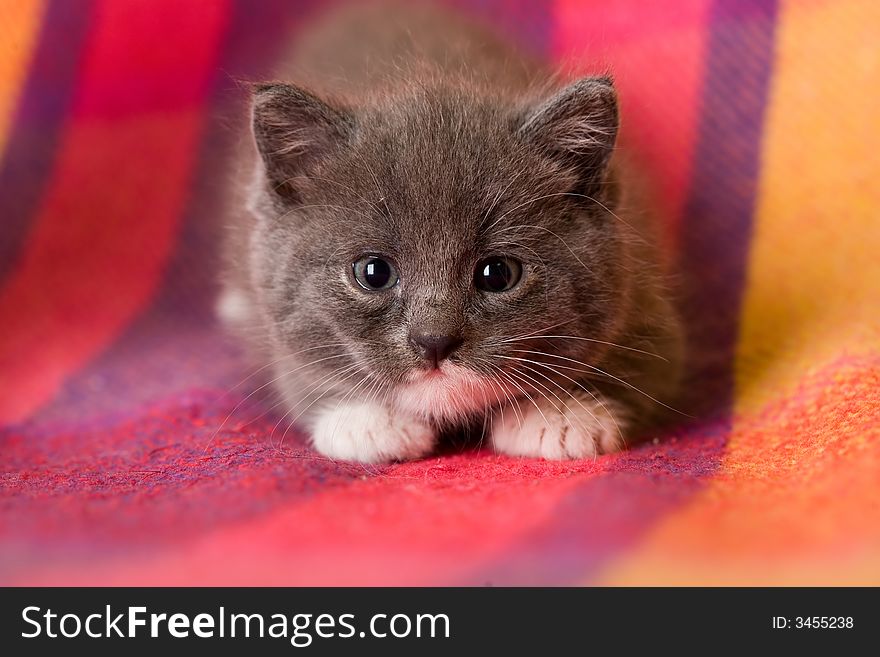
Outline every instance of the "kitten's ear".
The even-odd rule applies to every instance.
[[[306,175],[312,166],[341,146],[351,135],[354,123],[353,118],[348,111],[334,107],[298,87],[282,83],[257,84],[253,88],[252,117],[252,128],[256,144],[265,166],[267,177],[275,192],[284,197],[295,198],[298,179]]]
[[[562,89],[528,113],[519,130],[521,137],[535,144],[549,155],[576,169],[580,183],[589,189],[600,182],[614,147],[618,130],[618,116],[617,95],[610,77],[592,77],[579,80]]]

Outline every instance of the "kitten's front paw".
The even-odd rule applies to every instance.
[[[422,420],[398,414],[382,405],[353,402],[328,409],[318,416],[312,432],[312,440],[317,451],[329,457],[342,460],[369,463],[380,463],[415,459],[427,455],[433,448],[436,441],[435,430],[427,423]]]
[[[599,454],[615,452],[623,447],[623,421],[612,404],[605,400],[577,396],[565,399],[566,406],[554,399],[552,403],[543,399],[535,399],[535,405],[528,401],[521,401],[518,414],[510,405],[501,413],[497,411],[493,421],[491,439],[496,451],[510,455],[519,456],[541,457],[554,460],[593,457]]]

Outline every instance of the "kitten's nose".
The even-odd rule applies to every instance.
[[[414,333],[410,335],[410,342],[419,354],[430,364],[435,368],[438,368],[441,361],[445,359],[462,344],[463,340],[459,336],[453,335],[431,335]]]

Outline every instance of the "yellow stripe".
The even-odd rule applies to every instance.
[[[36,45],[41,19],[45,12],[46,0],[0,0],[0,158],[5,150],[13,117],[26,76],[28,67]]]
[[[880,354],[880,41],[880,4],[873,0],[783,1],[777,35],[777,51],[762,155],[761,178],[736,365],[736,421],[719,473],[691,502],[654,528],[636,549],[606,570],[604,584],[880,584],[880,519],[875,501],[880,489],[876,474],[880,469],[880,372],[862,357]]]
[[[793,390],[802,374],[844,353],[852,355],[880,348],[880,76],[880,4],[874,0],[816,3],[791,2],[779,40],[778,75],[769,114],[760,199],[757,212],[736,369],[738,407],[740,411],[754,410],[782,392]]]

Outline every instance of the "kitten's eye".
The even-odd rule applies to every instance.
[[[489,292],[497,293],[511,289],[516,285],[522,274],[522,264],[515,259],[497,256],[481,260],[477,265],[474,277],[476,288]]]
[[[368,255],[359,259],[353,263],[353,272],[355,279],[361,287],[369,291],[387,290],[395,286],[399,280],[398,272],[390,262],[378,256]]]

